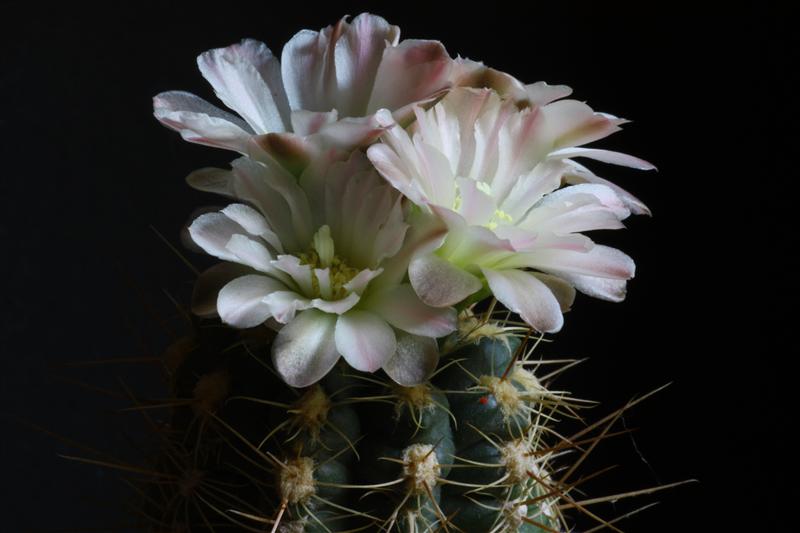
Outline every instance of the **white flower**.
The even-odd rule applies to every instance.
[[[580,232],[601,229],[617,229],[631,212],[648,212],[640,201],[570,159],[580,156],[641,169],[654,168],[649,163],[622,153],[579,147],[617,131],[624,120],[594,111],[577,100],[549,101],[562,95],[565,91],[545,91],[537,103],[522,109],[512,100],[500,98],[495,91],[457,88],[428,111],[416,107],[416,120],[407,131],[395,125],[368,152],[369,158],[384,177],[414,203],[438,217],[447,227],[447,235],[428,251],[418,254],[409,265],[410,282],[423,301],[434,306],[452,306],[471,296],[480,297],[487,288],[504,304],[540,332],[555,332],[563,326],[562,312],[571,306],[576,289],[593,296],[614,301],[624,299],[626,280],[634,276],[634,262],[619,250],[595,244]],[[575,184],[561,188],[563,181]]]
[[[229,262],[207,271],[199,281],[194,309],[202,315],[216,310],[223,321],[235,327],[248,328],[273,320],[282,325],[271,351],[276,370],[291,386],[302,387],[318,381],[342,355],[353,368],[371,373],[382,367],[395,381],[408,386],[425,380],[435,368],[439,357],[435,338],[447,335],[455,329],[455,311],[450,308],[433,308],[422,303],[408,283],[403,283],[406,254],[400,254],[408,227],[401,208],[401,196],[379,178],[361,152],[354,152],[347,161],[314,161],[298,180],[278,164],[270,166],[243,157],[233,162],[231,171],[204,169],[191,174],[188,181],[197,188],[223,194],[251,204],[234,203],[220,211],[201,215],[188,227],[192,240],[210,254]]]
[[[345,18],[319,32],[304,30],[297,33],[283,48],[280,61],[265,44],[248,38],[229,47],[207,51],[197,58],[199,69],[224,104],[239,115],[233,115],[190,93],[175,91],[161,93],[154,98],[154,111],[156,118],[191,142],[228,149],[251,155],[262,150],[279,160],[288,159],[290,164],[305,163],[322,149],[332,147],[347,149],[372,142],[384,131],[374,115],[379,112],[401,118],[410,115],[410,104],[435,97],[450,86],[453,75],[465,77],[478,66],[454,69],[453,62],[441,42],[426,40],[399,40],[400,30],[380,17],[364,13],[349,22]]]

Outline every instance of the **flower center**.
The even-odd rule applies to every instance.
[[[324,225],[314,235],[311,248],[309,252],[297,254],[301,264],[308,264],[311,268],[313,298],[319,297],[336,300],[344,298],[349,292],[344,286],[354,278],[361,270],[350,266],[341,258],[335,254],[334,242],[330,234],[330,226]],[[321,281],[317,270],[324,270],[328,270],[328,279]]]
[[[502,224],[508,225],[513,223],[513,217],[504,211],[496,208],[490,218],[483,225],[492,231]],[[476,187],[478,191],[487,197],[486,201],[494,202],[491,189],[491,185],[482,181],[476,181]],[[457,190],[453,204],[453,210],[459,213],[463,203],[463,198],[459,189]]]

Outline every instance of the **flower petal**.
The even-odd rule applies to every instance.
[[[461,204],[458,211],[469,224],[478,225],[483,225],[488,223],[497,210],[494,200],[490,195],[478,189],[478,181],[468,178],[457,178],[456,180],[461,199]]]
[[[239,43],[223,48],[210,50],[200,55],[197,60],[200,71],[213,87],[218,97],[230,108],[238,112],[253,129],[256,133],[279,132],[286,131],[290,126],[290,110],[281,78],[280,64],[269,49],[263,43],[250,39],[244,39]]]
[[[248,275],[234,279],[220,290],[217,301],[217,310],[223,322],[238,328],[248,328],[257,326],[267,320],[271,315],[271,311],[268,305],[264,302],[264,298],[271,293],[285,288],[281,283],[269,277],[258,275]]]
[[[268,222],[271,229],[279,236],[284,248],[290,250],[304,249],[313,234],[308,199],[298,185],[296,179],[276,164],[268,166],[244,157],[232,162],[233,173],[235,177],[233,189],[236,196],[255,205]]]
[[[221,195],[229,197],[234,196],[232,185],[233,175],[231,171],[212,167],[206,167],[195,170],[186,177],[186,181],[189,186],[197,190]]]
[[[378,16],[362,13],[353,19],[348,28],[336,44],[335,56],[336,62],[336,73],[339,96],[336,107],[344,116],[359,116],[367,114],[367,108],[377,71],[387,46],[396,44],[400,31],[398,27],[390,25],[386,20]]]
[[[624,300],[626,296],[626,289],[627,281],[624,279],[615,279],[598,277],[555,271],[550,271],[554,274],[570,283],[579,291],[589,296],[608,301],[615,302],[620,302]]]
[[[203,317],[213,317],[218,315],[217,308],[217,300],[220,290],[228,283],[234,279],[245,275],[252,272],[248,267],[234,263],[224,262],[216,265],[208,269],[200,274],[194,286],[191,303],[191,309],[194,314]]]
[[[613,279],[630,279],[634,277],[635,271],[635,264],[631,258],[619,250],[606,246],[596,245],[587,251],[576,251],[564,249],[544,249],[518,254],[502,264],[507,268],[530,267],[549,272],[561,274],[566,273]]]
[[[565,172],[564,177],[565,182],[570,184],[593,183],[605,185],[611,188],[618,195],[625,205],[633,214],[638,214],[651,215],[651,211],[643,202],[633,195],[617,185],[596,175],[583,165],[571,160],[563,161],[571,167],[569,171]]]
[[[313,286],[312,269],[310,265],[301,263],[300,259],[291,255],[279,255],[277,259],[272,262],[272,266],[288,274],[297,285],[300,293],[307,295],[313,295]]]
[[[569,311],[573,304],[576,294],[575,287],[561,277],[537,272],[530,273],[548,287],[559,303],[562,313]]]
[[[293,320],[297,312],[312,308],[311,302],[294,291],[285,290],[281,290],[271,293],[263,300],[269,307],[272,315],[276,321],[282,324],[286,324]]]
[[[295,387],[306,387],[318,381],[328,373],[339,358],[335,343],[330,341],[334,338],[337,320],[335,316],[314,309],[310,309],[300,313],[290,322],[280,330],[272,346],[272,358],[275,369],[288,385]]]
[[[554,101],[568,96],[572,93],[572,89],[565,85],[549,85],[545,82],[541,81],[532,84],[526,85],[525,90],[527,94],[528,100],[531,104],[542,106]]]
[[[353,310],[340,316],[336,324],[335,333],[335,342],[336,348],[352,367],[360,371],[373,372],[379,369],[392,357],[396,349],[396,340],[394,331],[383,319],[376,315],[366,311]]]
[[[262,237],[268,243],[280,253],[282,250],[282,244],[277,234],[273,232],[265,218],[257,211],[251,207],[244,204],[231,204],[220,211],[224,214],[239,224],[250,234]]]
[[[283,77],[290,104],[293,109],[304,109],[312,111],[328,111],[335,108],[342,117],[364,115],[375,75],[387,44],[391,46],[395,45],[399,37],[399,28],[390,25],[381,17],[364,13],[348,23],[344,17],[336,24],[318,31],[300,30],[284,47],[281,60]]]
[[[455,310],[450,307],[431,307],[422,302],[409,284],[403,284],[371,296],[363,303],[363,307],[379,315],[396,328],[417,335],[437,338],[447,335],[456,329],[457,318]]]
[[[246,154],[248,142],[253,133],[250,127],[241,119],[214,106],[201,98],[189,93],[180,91],[171,91],[160,94],[153,98],[154,115],[159,122],[173,130],[178,131],[185,140],[204,145],[232,150]]]
[[[374,279],[382,273],[382,269],[378,268],[377,270],[366,269],[362,270],[348,282],[343,285],[343,288],[348,291],[356,293],[360,295],[367,287],[370,281]]]
[[[543,107],[542,112],[545,117],[545,130],[555,149],[582,145],[605,137],[621,129],[619,125],[627,121],[606,114],[594,112],[589,106],[582,102],[575,100],[559,100]]]
[[[272,273],[274,270],[272,266],[273,257],[264,245],[249,236],[240,234],[231,235],[231,237],[225,248],[235,256],[235,261],[241,264],[249,266],[261,272]]]
[[[523,320],[538,331],[548,333],[559,331],[563,324],[563,317],[560,304],[549,287],[532,274],[515,269],[501,270],[481,269],[495,297],[510,310],[520,315]]]
[[[403,386],[410,387],[424,382],[432,376],[435,371],[439,361],[439,349],[435,340],[429,337],[413,335],[400,331],[396,332],[397,348],[392,357],[383,365],[383,369],[392,380]]]
[[[201,215],[194,220],[188,229],[190,235],[193,241],[209,254],[223,260],[239,262],[239,258],[226,247],[233,235],[247,233],[240,225],[221,213],[214,212]]]
[[[483,285],[479,278],[434,254],[428,254],[413,259],[409,266],[409,278],[416,293],[424,303],[436,307],[447,307],[457,304],[470,295],[481,289]]]
[[[360,296],[356,293],[350,293],[345,297],[338,300],[328,300],[320,298],[316,298],[311,301],[311,304],[316,308],[328,313],[339,315],[346,313],[356,305],[360,300]]]
[[[267,223],[263,216],[251,207],[244,204],[231,204],[220,210],[226,216],[240,225],[251,235],[261,235],[262,233],[270,231]]]
[[[367,109],[369,113],[385,108],[392,110],[399,110],[408,104],[428,98],[440,91],[449,87],[450,83],[449,79],[452,66],[452,60],[443,45],[439,41],[423,40],[405,40],[394,46],[386,47],[381,62],[376,74],[373,88]]]
[[[656,170],[654,165],[642,159],[626,154],[614,151],[601,149],[585,148],[565,148],[549,153],[548,159],[559,159],[579,157],[585,157],[606,163],[629,167],[640,170]]]

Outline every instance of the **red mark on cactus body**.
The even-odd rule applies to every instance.
[[[488,396],[484,396],[479,398],[479,404],[480,402],[483,406],[484,405],[488,404],[489,400],[489,398]]]

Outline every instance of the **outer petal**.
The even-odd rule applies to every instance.
[[[550,153],[547,158],[554,159],[559,159],[579,157],[584,157],[611,164],[619,165],[641,170],[656,170],[654,165],[642,159],[619,152],[601,149],[585,148],[565,148]]]
[[[545,116],[547,134],[552,141],[555,149],[582,145],[605,137],[621,129],[619,125],[627,121],[608,115],[594,112],[589,106],[576,100],[559,100],[543,107],[542,111]]]
[[[283,88],[279,63],[272,53],[263,43],[250,39],[246,39],[238,43],[225,48],[210,50],[200,55],[197,60],[199,69],[213,87],[217,95],[228,107],[237,111],[257,133],[276,132],[286,131],[291,125],[288,101]]]
[[[272,265],[273,257],[265,246],[260,242],[248,236],[240,234],[234,234],[226,245],[227,250],[234,254],[236,262],[249,266],[261,272],[274,272]]]
[[[429,254],[413,259],[409,266],[409,278],[416,293],[424,303],[436,307],[447,307],[457,304],[470,295],[481,289],[483,285],[479,278],[445,260],[433,254]]]
[[[242,153],[247,153],[247,144],[253,133],[250,127],[241,119],[214,106],[201,98],[187,92],[175,91],[160,93],[153,100],[154,114],[157,120],[166,126],[179,132],[185,140],[204,145],[232,150]]]
[[[488,269],[482,269],[491,290],[496,298],[510,310],[518,314],[530,325],[538,331],[547,333],[559,331],[563,324],[563,317],[560,304],[548,286],[533,275],[529,273],[514,269],[501,271]]]
[[[372,313],[365,311],[353,310],[339,317],[335,330],[335,342],[336,348],[352,367],[360,371],[373,372],[379,369],[392,357],[396,349],[396,338],[393,330],[383,319]]]
[[[553,273],[567,281],[584,294],[600,299],[613,302],[620,302],[624,300],[626,296],[626,289],[627,281],[623,279],[616,279],[596,277],[569,273],[552,271]]]
[[[615,184],[596,175],[587,168],[574,161],[568,160],[563,161],[571,167],[564,175],[565,181],[570,184],[593,183],[605,185],[611,188],[620,198],[628,209],[634,214],[640,214],[651,215],[650,209],[639,199],[630,193]]]
[[[221,213],[215,212],[204,214],[196,218],[188,228],[189,233],[193,241],[209,254],[227,261],[240,262],[238,257],[226,247],[232,236],[237,234],[246,235],[247,233],[240,225]]]
[[[233,198],[234,194],[232,187],[233,173],[228,170],[212,167],[204,167],[191,172],[186,178],[186,181],[189,186],[197,190],[221,195]]]
[[[534,252],[520,253],[503,264],[507,267],[515,267],[524,266],[536,268],[548,272],[564,272],[581,275],[614,279],[629,279],[635,276],[635,264],[631,258],[619,250],[606,246],[596,245],[586,252],[558,249],[538,250]]]
[[[436,369],[439,361],[439,353],[438,346],[435,340],[428,337],[413,335],[402,332],[397,332],[397,349],[391,358],[382,367],[389,377],[400,385],[410,387],[421,383],[429,379]]]
[[[449,78],[452,66],[452,60],[441,42],[426,40],[407,40],[386,49],[377,72],[367,112],[374,112],[382,108],[397,110],[408,104],[425,99],[450,86]]]
[[[363,303],[364,307],[379,315],[396,328],[417,335],[437,338],[447,335],[456,329],[457,318],[455,310],[449,307],[439,308],[428,306],[421,301],[409,284],[403,284],[370,297],[368,301]]]
[[[337,108],[340,116],[353,116],[364,115],[377,68],[387,44],[394,45],[399,37],[399,28],[390,25],[380,17],[368,14],[361,14],[350,23],[344,18],[337,23],[318,32],[307,30],[300,31],[287,43],[282,52],[281,67],[288,97],[293,109],[304,109],[314,111],[327,111]]]
[[[248,328],[256,326],[267,320],[271,315],[271,311],[268,305],[264,302],[264,298],[271,293],[285,288],[281,283],[268,277],[259,275],[248,275],[235,279],[227,284],[220,290],[217,302],[218,312],[223,322],[238,328]]]
[[[560,277],[536,272],[530,273],[548,287],[559,303],[561,308],[562,313],[570,310],[574,301],[576,294],[576,290],[571,284]]]
[[[203,317],[210,317],[217,316],[217,298],[220,291],[224,286],[234,279],[238,278],[252,272],[249,268],[239,264],[226,262],[220,263],[210,268],[199,275],[194,287],[191,304],[191,309],[194,314]]]
[[[306,387],[318,381],[327,374],[339,358],[333,338],[336,327],[336,317],[314,309],[310,309],[300,313],[297,317],[281,329],[272,345],[272,358],[274,367],[287,384],[294,387]]]

